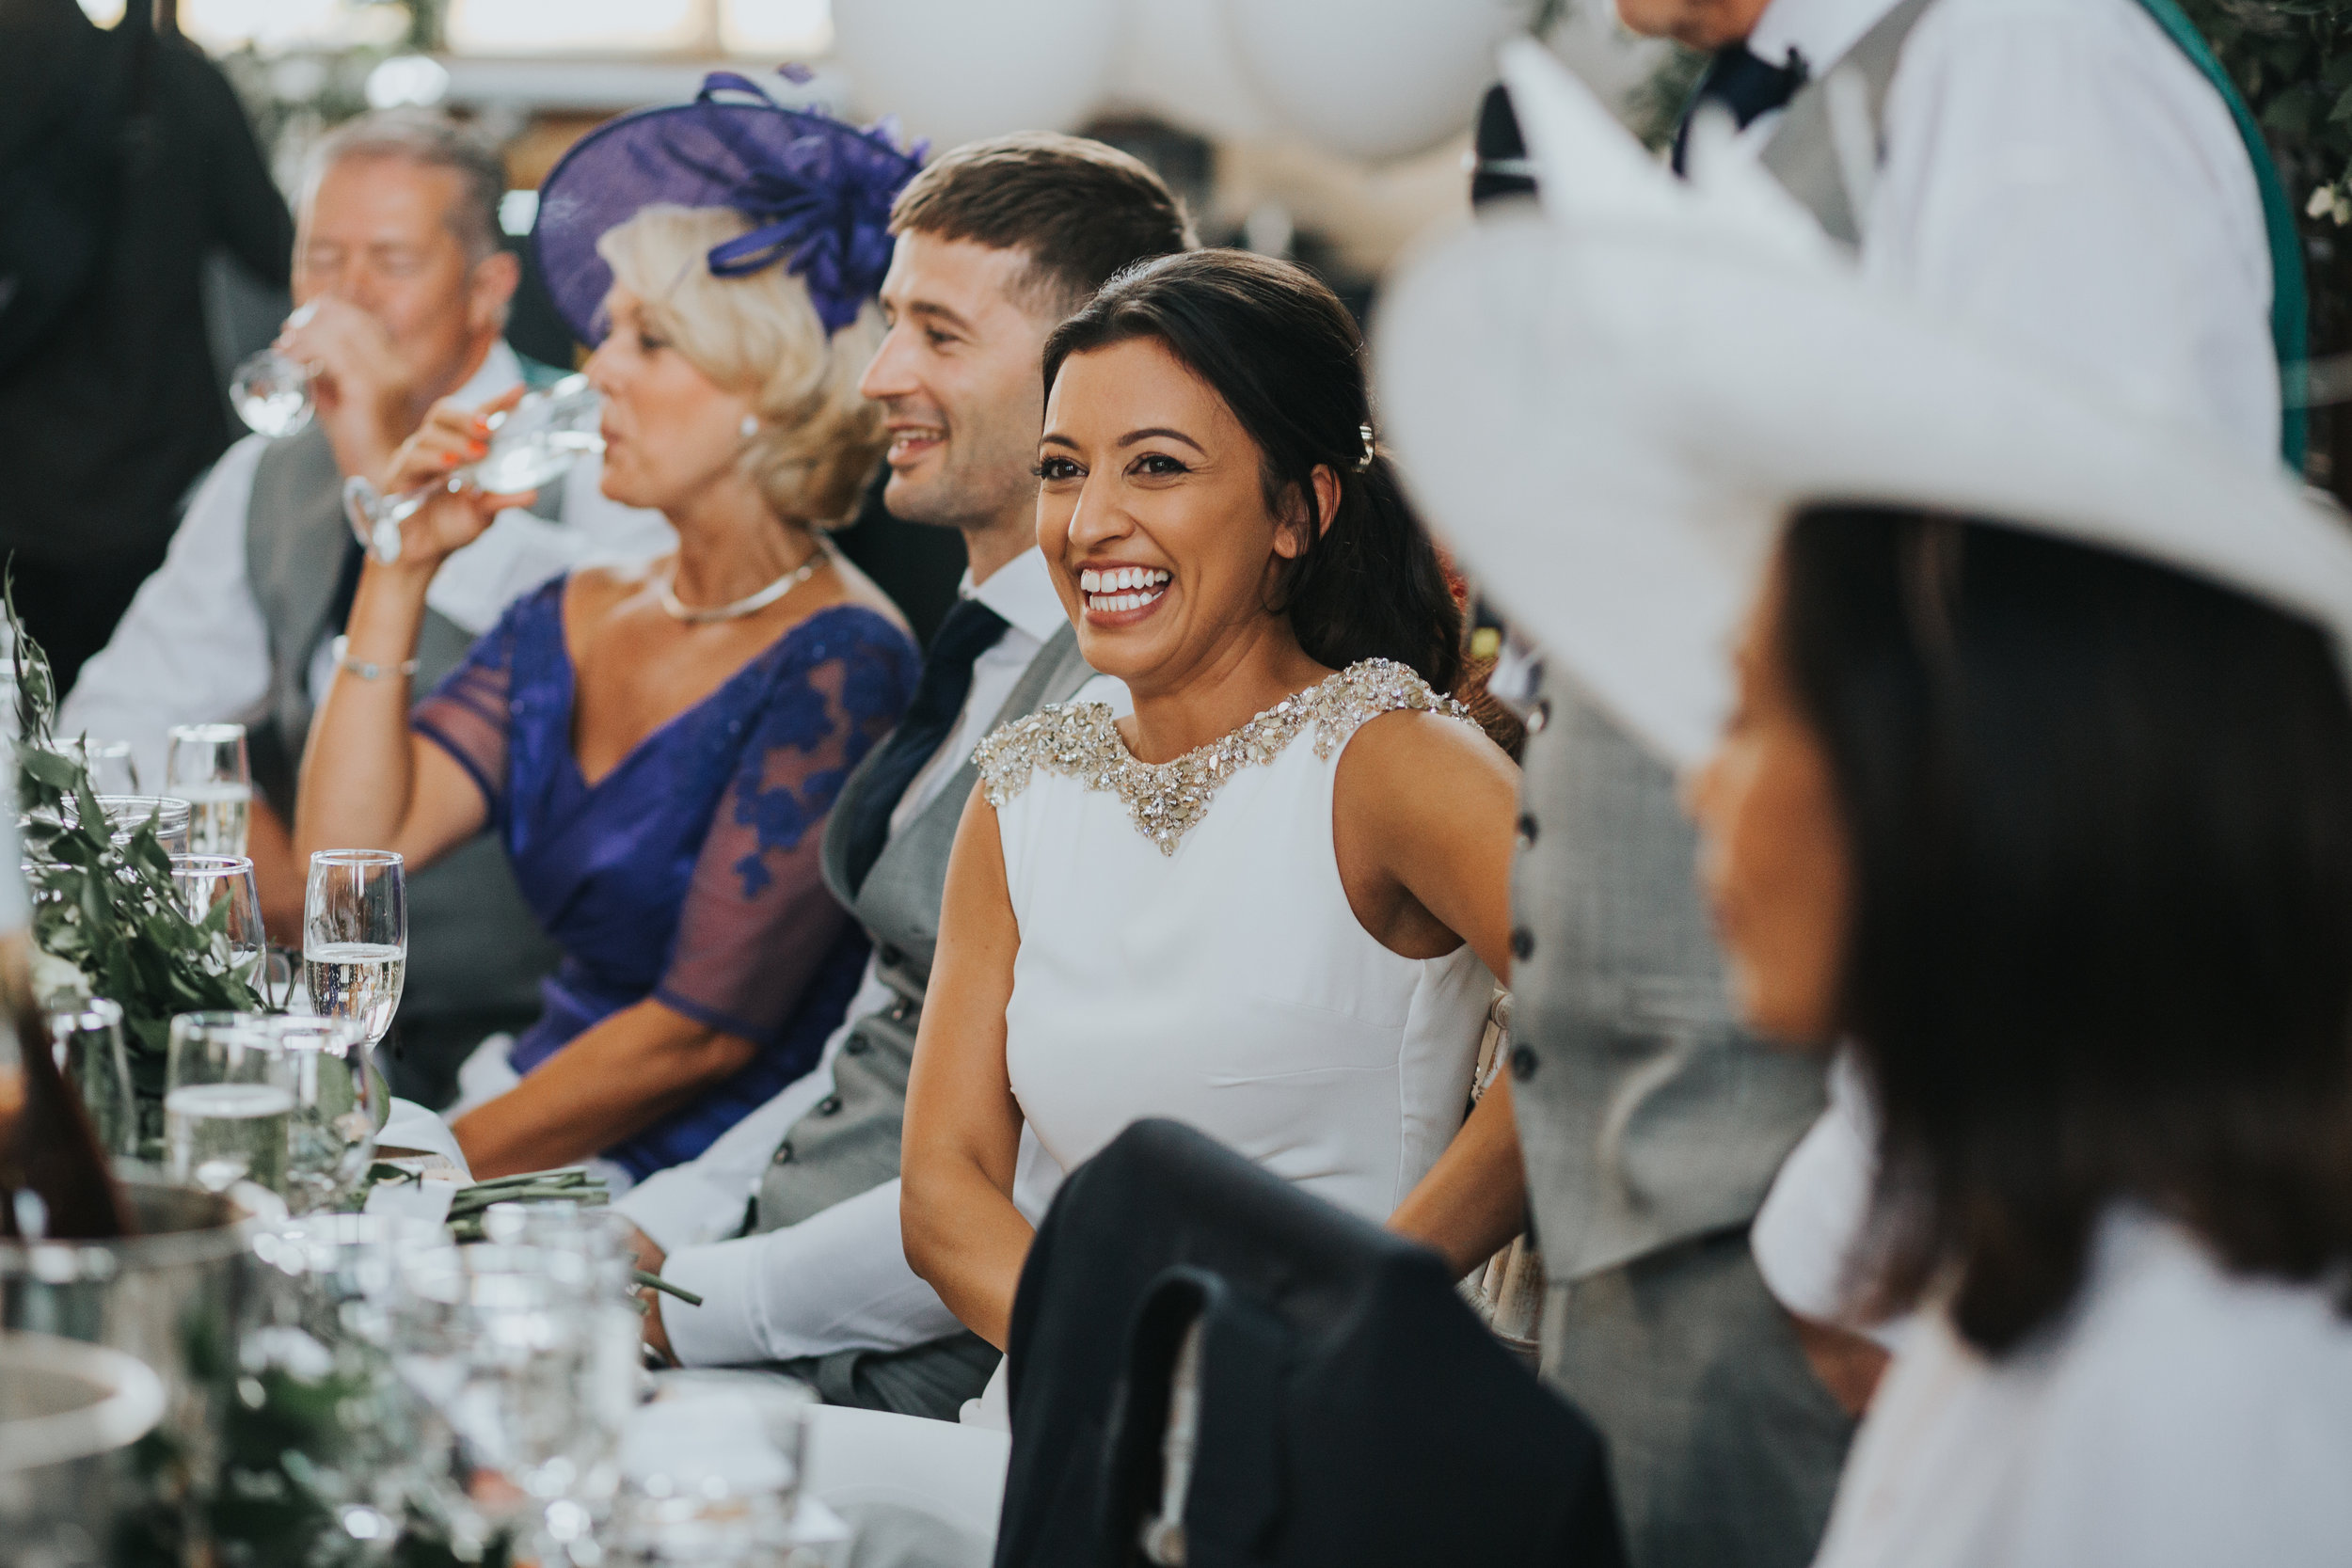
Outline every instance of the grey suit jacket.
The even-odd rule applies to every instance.
[[[956,832],[978,772],[968,757],[929,804],[891,837],[861,886],[850,888],[846,868],[850,801],[867,785],[882,749],[878,746],[846,783],[827,823],[821,863],[829,888],[861,923],[876,944],[876,972],[895,996],[888,1007],[855,1020],[834,1062],[834,1091],[794,1125],[772,1157],[756,1196],[751,1229],[762,1232],[791,1225],[898,1177],[906,1085],[938,933],[945,879]],[[1078,653],[1073,630],[1065,625],[1039,652],[993,720],[999,725],[1072,696],[1094,673]]]
[[[1696,833],[1678,805],[1673,775],[1602,715],[1570,682],[1551,673],[1523,758],[1521,848],[1514,866],[1514,1093],[1535,1225],[1549,1280],[1565,1285],[1689,1239],[1750,1220],[1779,1165],[1824,1104],[1821,1064],[1765,1046],[1733,1022],[1719,954],[1694,881]]]

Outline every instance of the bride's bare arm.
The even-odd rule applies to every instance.
[[[1491,741],[1464,723],[1422,713],[1400,713],[1370,721],[1343,753],[1334,789],[1334,847],[1351,906],[1370,935],[1406,957],[1435,957],[1467,942],[1502,983],[1508,984],[1511,967],[1509,881],[1519,771]],[[1525,1224],[1525,1180],[1507,1073],[1499,1075],[1439,1160],[1389,1219],[1389,1227],[1438,1250],[1457,1275],[1467,1273],[1518,1233]]]
[[[964,812],[949,863],[939,936],[908,1088],[902,1145],[901,1227],[908,1261],[967,1326],[1001,1350],[1009,1340],[1013,1297],[1034,1230],[1011,1202],[1023,1116],[1009,1085],[1006,1019],[1019,937],[1007,886],[996,813],[977,789]]]

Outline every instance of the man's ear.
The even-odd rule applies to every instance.
[[[1295,485],[1284,492],[1284,505],[1275,538],[1275,553],[1283,560],[1295,560],[1304,555],[1309,547],[1306,498]],[[1340,499],[1341,483],[1334,469],[1327,465],[1317,465],[1310,478],[1316,505],[1316,535],[1327,533]]]
[[[520,261],[513,252],[501,248],[474,264],[469,282],[469,314],[477,329],[501,327],[520,277]]]

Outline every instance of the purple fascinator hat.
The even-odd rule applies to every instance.
[[[593,346],[604,336],[603,302],[613,279],[596,245],[604,233],[653,204],[733,208],[753,221],[753,230],[715,247],[707,255],[712,274],[744,276],[779,263],[803,281],[818,315],[830,334],[849,325],[878,289],[893,252],[887,219],[893,199],[918,169],[925,143],[901,150],[890,120],[864,131],[819,113],[783,109],[754,82],[731,71],[710,72],[693,103],[634,112],[603,125],[573,145],[544,182],[532,240],[545,282],[558,310],[575,335]]]

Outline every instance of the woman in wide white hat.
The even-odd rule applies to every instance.
[[[1819,1565],[2341,1563],[2352,1555],[2352,540],[2341,516],[2279,473],[2148,413],[2086,395],[1869,292],[1811,243],[1761,182],[1724,163],[1677,189],[1591,125],[1529,126],[1587,154],[1543,219],[1489,227],[1424,260],[1391,292],[1378,345],[1388,425],[1418,496],[1526,626],[1618,720],[1685,773],[1705,842],[1701,869],[1747,1023],[1800,1051],[1847,1050],[1869,1115],[1851,1184],[1866,1196],[1859,1227],[1822,1226],[1798,1273],[1837,1279],[1834,1311],[1855,1318],[1915,1314],[1849,1462]]]

